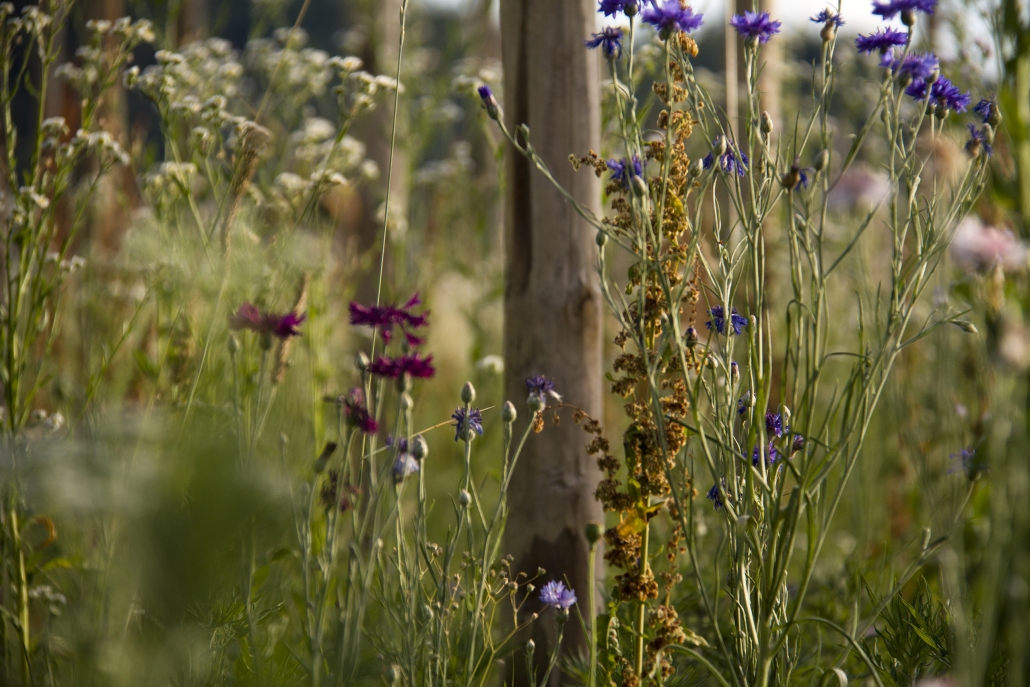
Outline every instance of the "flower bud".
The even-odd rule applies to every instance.
[[[471,501],[471,496],[467,490],[462,489],[459,493],[459,503],[463,508],[468,506]]]
[[[273,345],[273,340],[271,334],[266,332],[262,332],[259,337],[259,346],[263,351],[267,351],[271,349]]]
[[[429,450],[427,442],[422,435],[417,435],[410,441],[410,452],[413,458],[420,462],[424,460],[428,456]]]
[[[762,133],[768,135],[773,131],[774,127],[773,121],[768,111],[764,111],[761,113],[760,124],[760,129]]]
[[[411,378],[408,373],[404,373],[396,378],[395,387],[398,393],[403,394],[411,390]]]
[[[922,544],[921,548],[924,552],[929,546],[930,542],[932,533],[930,527],[924,527],[922,534]]]
[[[359,351],[355,357],[355,367],[361,372],[365,372],[370,364],[369,358],[363,351]]]
[[[987,123],[988,124],[995,128],[1000,124],[1002,120],[1002,116],[998,107],[996,103],[994,103],[991,108]]]
[[[534,653],[535,649],[535,642],[531,639],[526,642],[525,647],[526,651],[530,656]]]
[[[791,417],[791,413],[790,409],[785,405],[781,405],[781,411],[782,421],[785,425],[790,421]]]
[[[700,177],[704,170],[704,165],[702,159],[697,159],[690,164],[689,171],[690,175],[694,177]]]
[[[730,380],[732,385],[736,385],[740,378],[739,367],[737,362],[733,361],[730,366]]]
[[[234,356],[239,351],[240,347],[238,341],[234,335],[230,334],[227,343],[227,347],[230,354]]]
[[[387,684],[393,685],[399,683],[401,675],[400,667],[395,664],[391,664],[387,667],[385,676]]]
[[[502,407],[501,412],[501,420],[506,424],[511,424],[517,419],[517,412],[515,407],[510,401],[506,401]]]
[[[479,95],[484,105],[488,115],[492,119],[499,120],[500,116],[500,110],[499,105],[489,86],[484,84],[477,89]]]
[[[606,244],[608,239],[607,234],[603,231],[599,230],[595,237],[595,242],[599,248],[604,248]]]
[[[714,139],[712,147],[713,156],[717,158],[725,154],[727,149],[728,144],[725,136],[721,135]]]
[[[533,415],[543,410],[546,408],[546,401],[542,395],[537,393],[530,393],[527,397],[527,407]]]
[[[989,123],[985,123],[983,127],[983,132],[986,139],[987,143],[993,144],[995,136],[995,131],[993,126]]]
[[[685,339],[685,343],[688,348],[694,348],[698,342],[698,337],[697,330],[692,326],[686,330]]]
[[[976,326],[972,323],[967,321],[961,320],[954,320],[951,322],[957,326],[965,332],[971,334],[978,334],[978,330]]]
[[[909,27],[913,27],[917,22],[917,18],[914,10],[910,8],[911,9],[906,9],[901,12],[901,17],[903,24]]]
[[[461,401],[466,404],[470,404],[474,402],[476,397],[476,392],[471,382],[467,381],[462,387],[460,395]]]
[[[823,43],[827,43],[833,40],[836,35],[837,27],[833,17],[831,17],[824,25],[820,32],[820,36]]]
[[[597,521],[592,520],[587,522],[585,529],[585,535],[588,542],[592,547],[594,545],[600,540],[603,535],[603,524]]]
[[[401,394],[400,399],[400,406],[402,411],[405,412],[409,411],[413,406],[413,400],[410,394],[406,391]]]
[[[823,149],[819,154],[814,163],[814,168],[818,173],[824,170],[829,166],[830,154],[829,150]]]

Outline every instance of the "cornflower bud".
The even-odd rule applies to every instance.
[[[603,231],[599,230],[595,237],[595,242],[599,248],[604,248],[606,244],[608,239],[607,234]]]
[[[459,494],[459,503],[463,508],[469,505],[471,501],[471,496],[467,490],[462,489]]]
[[[820,153],[813,164],[816,171],[820,172],[827,168],[829,164],[830,154],[829,149],[823,149]]]
[[[820,36],[824,44],[825,43],[831,42],[836,35],[837,29],[834,16],[831,16],[826,22],[820,32]]]
[[[484,84],[477,89],[479,95],[482,100],[489,117],[494,120],[499,120],[500,116],[500,107],[489,86]]]
[[[739,367],[737,362],[733,361],[730,366],[730,377],[731,385],[736,385],[740,378]]]
[[[914,9],[906,9],[901,12],[901,17],[903,24],[909,27],[913,27],[917,22],[917,18]]]
[[[725,154],[728,146],[725,136],[721,135],[714,139],[712,148],[713,156],[716,158],[720,157]]]
[[[603,534],[603,526],[600,522],[591,520],[585,525],[585,535],[588,542],[591,546],[595,545],[601,538]]]
[[[406,391],[401,394],[400,399],[400,406],[402,411],[405,412],[409,411],[413,406],[413,400],[410,394]]]
[[[698,337],[697,330],[692,326],[686,330],[685,341],[686,346],[691,349],[695,347],[698,342]]]
[[[978,334],[978,330],[976,326],[972,323],[967,321],[961,320],[954,320],[953,323],[965,332],[971,334]]]
[[[462,387],[460,395],[461,401],[466,404],[470,404],[474,402],[476,397],[476,392],[471,382],[467,381]]]
[[[993,144],[995,135],[995,131],[993,126],[989,123],[985,123],[983,129],[984,136],[988,144]]]
[[[631,187],[634,193],[639,197],[646,197],[648,194],[648,187],[646,182],[640,175],[633,175],[631,179]]]
[[[367,371],[370,362],[368,357],[363,351],[359,351],[355,357],[355,367],[361,372]]]
[[[429,450],[427,442],[422,435],[416,435],[410,443],[410,452],[413,458],[420,462],[424,460],[428,456]]]
[[[527,398],[527,408],[534,414],[543,410],[546,408],[546,401],[541,394],[530,393]]]
[[[230,354],[234,356],[239,351],[240,347],[238,341],[234,335],[230,334],[228,338],[227,345],[228,350]]]
[[[535,642],[531,639],[527,641],[525,647],[526,651],[531,657],[535,650]]]
[[[774,127],[773,121],[769,112],[764,111],[761,113],[760,124],[760,129],[762,133],[768,135],[773,131]]]
[[[506,424],[511,424],[517,419],[517,412],[515,407],[510,401],[506,401],[502,407],[501,412],[501,420]]]
[[[690,164],[689,171],[690,175],[694,177],[700,177],[703,172],[704,168],[702,159],[697,159]]]

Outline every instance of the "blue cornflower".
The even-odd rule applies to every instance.
[[[910,19],[905,16],[917,11],[930,15],[934,14],[933,13],[938,0],[890,0],[889,2],[883,3],[874,1],[872,13],[880,16],[886,19],[890,19],[900,13],[906,24],[910,23]]]
[[[593,34],[591,39],[585,42],[586,47],[592,49],[600,47],[605,57],[609,59],[613,59],[621,56],[622,49],[621,40],[623,36],[623,32],[621,28],[613,27],[605,27],[602,32]]]
[[[526,380],[526,384],[528,392],[527,404],[532,408],[539,410],[543,410],[547,405],[547,399],[550,398],[560,403],[562,399],[561,395],[556,392],[554,382],[544,375],[537,375]]]
[[[971,94],[963,93],[945,77],[940,77],[927,89],[927,81],[923,79],[916,79],[906,88],[905,93],[917,100],[924,100],[928,98],[946,109],[953,109],[959,112],[963,112],[971,101]]]
[[[619,183],[629,188],[633,176],[643,176],[642,162],[639,156],[634,154],[631,159],[624,158],[620,160],[611,159],[607,161],[607,166],[613,173],[611,180]]]
[[[779,460],[779,454],[775,446],[771,440],[768,445],[767,465],[771,466]],[[753,467],[758,467],[762,456],[759,445],[755,445],[752,454],[752,463]]]
[[[618,13],[621,12],[630,17],[634,16],[637,12],[638,8],[638,4],[637,0],[600,0],[598,11],[610,17],[614,16]]]
[[[468,439],[473,438],[473,432],[482,435],[484,431],[482,424],[483,419],[481,412],[478,408],[470,408],[467,419],[466,418],[465,408],[457,408],[454,412],[451,417],[455,422],[456,433],[455,437],[455,441],[462,440],[466,423],[468,428]]]
[[[477,91],[487,111],[489,117],[497,121],[500,116],[499,104],[491,90],[491,88],[485,84],[478,87]]]
[[[908,77],[912,80],[920,79],[927,80],[939,70],[939,59],[933,53],[911,53],[902,57],[895,57],[892,51],[884,54],[880,66],[888,68],[894,73]]]
[[[420,466],[417,460],[408,452],[407,439],[401,439],[398,443],[398,453],[392,468],[394,482],[398,484],[411,475],[416,474],[420,471]]]
[[[984,472],[989,471],[989,467],[981,460],[977,459],[977,451],[976,447],[970,447],[950,456],[953,461],[958,463],[948,470],[949,474],[961,470],[971,482],[976,479]]]
[[[832,10],[825,9],[815,16],[810,18],[810,21],[817,23],[826,23],[831,22],[838,28],[845,24],[845,23],[838,14],[833,13]]]
[[[744,39],[756,40],[760,43],[764,44],[770,39],[772,35],[780,32],[781,22],[771,20],[768,12],[755,12],[748,10],[742,15],[734,15],[731,19],[730,24]]]
[[[986,127],[979,131],[974,124],[966,124],[970,132],[970,137],[965,146],[966,151],[974,158],[979,156],[981,149],[990,158],[993,154],[993,149],[990,143],[990,139]]]
[[[728,174],[736,173],[740,176],[745,176],[749,162],[748,156],[741,152],[736,153],[728,149],[719,159],[721,169]],[[714,161],[713,154],[709,153],[702,161],[702,165],[704,169],[708,169],[712,166]]]
[[[798,171],[799,177],[798,184],[796,188],[799,187],[806,189],[808,188],[810,183],[810,179],[808,175],[809,168],[800,168]]]
[[[567,610],[576,603],[577,599],[574,591],[566,588],[564,584],[560,581],[550,581],[542,587],[540,594],[540,600],[546,605],[551,606],[557,609]]]
[[[767,436],[778,438],[782,436],[785,430],[781,414],[770,411],[767,411],[765,418],[767,432]],[[789,430],[789,427],[785,429]]]
[[[805,439],[802,435],[796,434],[793,437],[791,444],[791,454],[801,451],[805,447]]]
[[[859,52],[867,54],[877,51],[883,54],[895,47],[902,47],[906,45],[909,39],[909,34],[905,32],[889,28],[878,30],[873,34],[866,36],[859,35],[855,41],[856,47]]]
[[[718,485],[713,485],[711,489],[707,493],[707,498],[712,501],[716,510],[722,509],[724,505],[720,497]]]
[[[656,1],[652,0],[652,6],[644,10],[641,15],[642,21],[652,26],[656,29],[663,40],[667,40],[675,32],[690,32],[695,30],[703,24],[703,15],[694,13],[693,9],[682,5],[679,0],[665,0],[664,4],[659,6]]]
[[[973,111],[981,117],[983,123],[990,123],[990,121],[998,112],[997,104],[992,100],[982,99],[973,107]]]
[[[706,328],[710,330],[714,329],[718,334],[724,334],[725,319],[723,306],[716,305],[711,307],[709,312],[713,320],[706,321]],[[747,319],[743,316],[739,315],[736,308],[732,308],[730,323],[732,331],[732,335],[740,335],[743,328],[747,327],[748,323]]]

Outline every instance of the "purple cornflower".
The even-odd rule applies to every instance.
[[[981,149],[989,159],[993,154],[993,149],[989,141],[989,136],[986,128],[978,130],[974,124],[966,124],[970,132],[970,137],[965,146],[966,151],[974,158],[979,156]]]
[[[545,407],[547,398],[551,398],[557,402],[561,403],[561,395],[556,392],[554,382],[544,375],[537,375],[526,380],[526,384],[529,396],[533,397],[539,401]]]
[[[784,434],[784,426],[781,414],[768,411],[765,416],[765,421],[767,432],[767,436],[779,438]]]
[[[928,80],[939,70],[939,59],[933,53],[911,53],[902,57],[895,57],[892,50],[884,54],[881,60],[880,66],[887,68],[903,77],[908,77],[913,81],[919,79]]]
[[[564,584],[560,581],[550,581],[542,587],[540,594],[540,600],[546,605],[551,606],[557,609],[567,610],[576,603],[577,599],[574,591],[566,588]]]
[[[977,460],[977,449],[973,447],[961,449],[959,453],[950,455],[950,458],[958,463],[948,470],[949,474],[961,470],[970,481],[977,479],[983,472],[989,471],[989,467],[981,460]]]
[[[344,411],[347,425],[368,434],[375,434],[378,428],[377,422],[370,414],[365,401],[363,389],[354,386],[343,398]]]
[[[992,119],[997,115],[998,111],[997,104],[992,100],[982,99],[973,107],[973,111],[981,117],[983,123],[990,123]]]
[[[659,36],[664,40],[669,39],[673,33],[681,31],[687,33],[699,28],[703,22],[703,15],[694,13],[693,9],[686,6],[678,0],[665,0],[664,4],[658,5],[656,0],[652,0],[652,7],[646,8],[641,15],[643,22],[651,25],[659,32]]]
[[[815,16],[810,18],[811,22],[826,24],[824,23],[832,22],[834,26],[838,28],[846,23],[841,19],[840,15],[833,13],[830,9],[825,9]]]
[[[755,12],[748,10],[742,15],[734,15],[730,22],[731,26],[744,38],[764,44],[770,39],[772,35],[780,32],[781,22],[771,20],[768,12]]]
[[[718,334],[724,334],[725,322],[723,305],[716,305],[711,307],[709,312],[712,319],[706,322],[706,328],[710,330],[714,329]],[[730,324],[732,331],[732,335],[740,335],[743,328],[747,327],[748,323],[746,318],[738,314],[736,308],[732,308],[731,313]]]
[[[914,12],[918,11],[930,15],[934,14],[933,13],[938,0],[892,0],[884,3],[874,1],[872,13],[880,16],[886,19],[890,19],[898,14],[902,14],[903,21],[908,25],[914,22]]]
[[[867,36],[858,36],[855,41],[856,47],[859,52],[866,54],[870,54],[875,51],[883,54],[895,47],[902,47],[907,44],[909,38],[909,34],[888,27],[881,30],[878,29],[875,33]]]
[[[637,0],[600,0],[598,11],[609,17],[615,16],[617,13],[621,12],[630,17],[634,16],[637,12],[638,8],[638,4]]]
[[[229,325],[231,329],[236,330],[248,329],[262,335],[273,336],[283,340],[300,334],[298,327],[306,318],[306,314],[293,312],[285,314],[278,314],[261,311],[251,303],[245,301],[229,319]]]
[[[393,327],[398,327],[404,335],[409,345],[416,346],[423,344],[424,339],[412,333],[411,330],[422,328],[428,324],[428,312],[417,314],[410,311],[423,303],[419,295],[415,293],[404,306],[388,305],[365,306],[351,301],[349,306],[350,324],[357,326],[367,326],[379,330],[384,342],[389,343],[393,334]]]
[[[368,366],[368,372],[374,375],[391,378],[397,378],[406,373],[414,378],[431,378],[435,373],[435,369],[432,364],[432,355],[422,357],[419,353],[415,352],[395,358],[380,356]]]
[[[905,93],[917,100],[926,100],[928,96],[930,100],[947,109],[953,109],[958,112],[963,112],[971,101],[971,96],[968,92],[963,94],[948,78],[941,76],[928,88],[926,80],[916,79],[906,88]]]
[[[720,497],[718,485],[716,483],[707,493],[707,498],[712,501],[715,509],[717,510],[722,509],[724,505]],[[725,487],[725,481],[723,481],[724,489]]]
[[[631,159],[623,158],[622,160],[608,159],[607,166],[613,173],[610,181],[617,182],[629,188],[633,176],[638,176],[642,177],[643,173],[642,161],[638,155],[634,154]]]
[[[779,454],[775,446],[771,440],[768,444],[767,465],[771,466],[779,460]],[[754,467],[758,467],[762,456],[759,445],[753,447],[752,458],[752,464]]]
[[[455,422],[456,435],[455,436],[455,441],[461,441],[466,424],[468,428],[468,436],[471,440],[473,432],[482,435],[484,431],[482,424],[483,419],[481,412],[478,408],[471,408],[466,419],[465,409],[461,407],[455,410],[451,417]]]
[[[719,157],[719,163],[720,167],[725,173],[730,174],[736,173],[739,176],[745,176],[749,162],[748,156],[741,152],[735,152],[728,149],[724,154]],[[702,165],[704,169],[708,169],[712,167],[714,161],[713,154],[709,153],[702,161]]]
[[[605,27],[602,32],[593,34],[591,39],[585,42],[586,47],[592,49],[600,47],[605,57],[609,59],[613,59],[621,56],[622,48],[621,42],[623,35],[622,29],[614,27]]]

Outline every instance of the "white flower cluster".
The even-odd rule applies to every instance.
[[[215,38],[185,46],[180,52],[161,50],[156,53],[157,65],[150,66],[141,73],[137,67],[127,70],[126,87],[138,89],[171,116],[194,116],[219,125],[236,119],[226,109],[229,99],[238,95],[244,70],[229,42],[223,39]]]
[[[244,52],[244,63],[276,91],[288,93],[293,103],[305,103],[312,98],[325,94],[334,74],[329,65],[330,55],[324,51],[305,47],[309,36],[302,28],[290,29],[280,28],[275,31],[273,39],[255,39],[248,42]]]
[[[146,20],[131,21],[127,16],[114,21],[102,20],[89,20],[86,25],[90,33],[90,41],[77,49],[75,55],[77,63],[66,63],[56,69],[56,75],[70,83],[81,94],[86,95],[93,94],[96,88],[109,86],[117,77],[117,73],[128,60],[133,49],[142,42],[153,42],[155,36],[151,23]],[[116,46],[112,50],[111,43]]]

